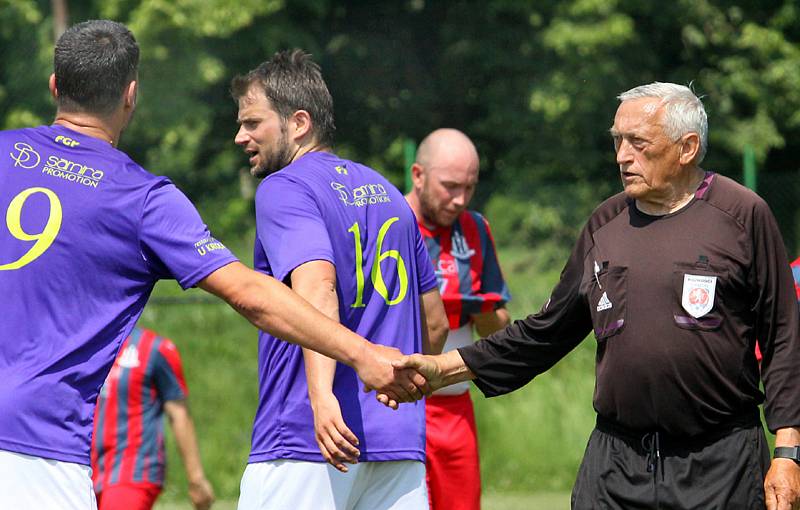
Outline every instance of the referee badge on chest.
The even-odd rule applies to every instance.
[[[684,274],[682,297],[681,303],[685,311],[695,318],[699,318],[707,314],[713,309],[717,276],[709,276]]]

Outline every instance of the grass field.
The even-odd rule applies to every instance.
[[[482,474],[488,509],[538,508],[555,509],[568,507],[568,495],[594,419],[591,403],[593,384],[594,340],[588,339],[564,360],[534,382],[510,395],[489,399],[474,391],[481,449]],[[157,285],[152,304],[145,310],[141,323],[171,337],[180,347],[190,391],[190,405],[195,419],[205,467],[219,499],[234,502],[238,494],[238,483],[248,455],[252,419],[257,401],[257,367],[256,330],[227,306],[206,297],[205,293],[195,290],[182,292],[174,282]],[[561,267],[545,270],[537,266],[535,254],[519,250],[501,250],[500,257],[514,297],[510,307],[513,318],[521,318],[540,309],[557,277]],[[181,466],[172,438],[168,435],[168,479],[161,505],[185,501],[185,482]],[[250,252],[245,248],[236,251],[241,255]]]

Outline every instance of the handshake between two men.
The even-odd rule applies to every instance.
[[[374,344],[374,359],[380,363],[376,366],[372,364],[367,368],[356,367],[358,374],[364,383],[364,391],[376,390],[376,397],[379,402],[393,409],[397,409],[400,403],[414,402],[430,395],[435,391],[443,387],[460,382],[474,379],[474,375],[466,365],[458,351],[454,350],[438,355],[428,355],[420,354],[402,355],[399,350],[379,345]]]

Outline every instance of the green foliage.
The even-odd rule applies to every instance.
[[[704,97],[710,116],[710,148],[707,167],[738,178],[743,145],[752,145],[763,170],[772,173],[794,170],[800,142],[800,11],[794,1],[749,2],[681,0],[667,4],[627,0],[582,0],[519,2],[509,0],[433,2],[423,1],[368,3],[348,1],[220,0],[99,0],[68,3],[73,21],[106,16],[129,24],[142,46],[138,116],[120,146],[152,171],[170,176],[196,202],[213,211],[213,227],[237,235],[250,228],[250,218],[241,212],[252,207],[249,196],[241,194],[239,172],[247,162],[233,142],[236,109],[226,90],[231,76],[251,69],[279,49],[298,45],[312,52],[322,68],[335,99],[338,136],[336,151],[376,167],[397,184],[403,183],[402,139],[418,140],[440,125],[460,128],[476,139],[482,162],[481,185],[474,204],[511,215],[505,222],[523,229],[498,229],[499,242],[547,243],[554,255],[569,248],[583,213],[619,188],[607,129],[612,121],[618,92],[654,80],[690,83]],[[44,122],[53,114],[46,85],[52,59],[52,18],[47,2],[1,0],[0,5],[0,126],[10,128]],[[554,200],[549,193],[563,195],[569,185],[581,188],[579,199]]]

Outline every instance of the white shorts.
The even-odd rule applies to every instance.
[[[10,509],[29,510],[97,510],[96,502],[91,479],[91,470],[89,466],[0,450],[0,507]]]
[[[427,510],[429,506],[425,478],[425,464],[416,461],[365,462],[348,466],[349,472],[343,474],[327,463],[286,460],[278,460],[249,464],[242,477],[238,510]]]

